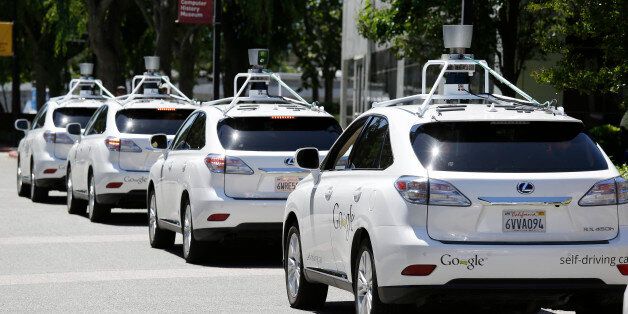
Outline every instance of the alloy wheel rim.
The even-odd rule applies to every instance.
[[[156,215],[155,211],[156,211],[155,207],[156,203],[154,194],[152,194],[150,203],[149,208],[149,237],[151,242],[153,242],[155,234],[156,226]]]
[[[93,182],[93,178],[91,181],[90,179],[89,190],[88,194],[89,193],[88,197],[89,201],[88,212],[89,216],[91,217],[93,213],[93,208],[95,204],[95,190]]]
[[[30,176],[31,178],[30,191],[31,199],[34,196],[35,192],[35,176],[33,172],[31,170],[31,174]]]
[[[184,216],[183,241],[184,251],[184,255],[187,257],[189,254],[191,243],[191,231],[190,210],[190,205],[187,205]]]
[[[290,238],[288,249],[287,268],[287,278],[288,290],[290,294],[293,298],[297,296],[300,284],[301,270],[301,253],[299,241],[296,233],[293,233]]]
[[[373,290],[372,283],[372,270],[371,257],[369,251],[364,251],[360,258],[357,275],[356,290],[356,294],[358,310],[358,313],[362,313],[366,314],[371,312],[372,304],[372,294]]]
[[[68,209],[70,209],[72,204],[73,193],[72,188],[72,183],[70,174],[68,171],[67,176],[66,184],[67,196],[67,203]]]
[[[18,164],[17,171],[17,187],[18,191],[21,191],[23,185],[22,174],[21,168]]]

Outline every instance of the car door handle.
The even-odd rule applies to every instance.
[[[325,193],[324,195],[326,200],[329,201],[333,193],[333,189],[331,188],[329,188]]]
[[[359,188],[358,188],[353,192],[353,196],[354,202],[358,203],[361,197],[362,191],[361,187]]]

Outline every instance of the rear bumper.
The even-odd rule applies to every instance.
[[[541,302],[545,301],[549,304],[559,301],[566,301],[570,297],[577,302],[579,296],[587,300],[595,300],[599,303],[616,303],[621,302],[626,286],[625,284],[608,285],[598,279],[532,279],[528,280],[514,279],[479,279],[475,280],[453,280],[443,285],[390,286],[378,288],[378,292],[382,301],[386,303],[414,303],[422,299],[429,299],[443,302],[452,301],[476,301],[491,295],[491,302],[511,302],[515,300]]]
[[[35,164],[35,177],[38,183],[46,184],[44,180],[50,179],[52,183],[55,179],[64,179],[66,174],[66,165],[67,161],[63,159],[58,159],[48,155],[45,156],[35,156],[34,162]],[[62,184],[65,186],[65,183]]]
[[[235,199],[226,196],[222,193],[210,188],[193,188],[188,191],[192,209],[192,214],[194,229],[199,230],[208,229],[202,233],[215,234],[244,233],[262,235],[271,235],[272,238],[281,239],[282,218],[286,200]],[[229,214],[229,217],[223,221],[208,221],[209,215],[218,214]],[[212,234],[210,238],[216,238]]]
[[[282,223],[244,223],[234,227],[211,228],[197,229],[194,230],[194,239],[201,241],[218,241],[228,237],[247,238],[256,239],[265,238],[273,240],[281,239],[282,229]]]
[[[119,208],[146,208],[146,202],[147,194],[146,190],[134,190],[124,193],[114,193],[100,194],[96,195],[96,199],[99,203]]]
[[[396,226],[385,226],[370,230],[375,259],[378,282],[380,287],[395,286],[420,286],[445,285],[462,280],[490,279],[495,280],[509,279],[516,280],[549,279],[557,280],[579,278],[598,281],[607,285],[626,285],[628,278],[620,273],[616,265],[628,263],[628,227],[622,226],[617,237],[602,244],[503,244],[447,244],[431,239],[424,227]],[[400,274],[405,267],[415,264],[437,265],[435,269],[429,276],[405,276]]]
[[[96,169],[95,175],[96,183],[96,189],[98,196],[109,194],[115,195],[126,194],[138,194],[134,191],[143,190],[145,195],[148,185],[148,180],[149,172],[139,171],[126,171],[118,169],[108,164],[104,172],[103,169]],[[106,186],[113,183],[122,183],[119,187]]]
[[[45,178],[37,179],[35,180],[38,187],[42,187],[47,189],[54,190],[62,191],[66,191],[66,184],[65,175],[64,177],[58,178]]]

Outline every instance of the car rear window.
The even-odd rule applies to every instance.
[[[116,126],[121,133],[140,134],[157,134],[161,133],[169,135],[174,135],[184,121],[193,111],[192,109],[180,109],[166,110],[149,108],[151,109],[124,109],[116,113]]]
[[[521,173],[544,172],[569,172],[603,170],[608,168],[606,161],[593,140],[583,132],[583,124],[576,122],[523,122],[442,122],[430,123],[414,127],[410,137],[414,150],[422,165],[429,169],[443,171]]]
[[[93,114],[98,108],[96,107],[87,108],[83,107],[66,107],[56,109],[53,113],[53,122],[56,127],[64,128],[67,124],[74,123],[79,123],[83,129]]]
[[[231,150],[260,151],[294,151],[303,147],[315,147],[320,150],[328,150],[342,132],[341,127],[334,118],[281,116],[279,117],[241,117],[224,119],[218,125],[218,135],[223,148]]]

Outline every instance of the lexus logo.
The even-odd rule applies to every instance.
[[[290,166],[294,165],[295,162],[293,157],[289,157],[284,159],[284,164]]]
[[[534,190],[535,188],[533,184],[529,182],[521,182],[517,184],[517,191],[522,194],[530,194],[535,191]]]

